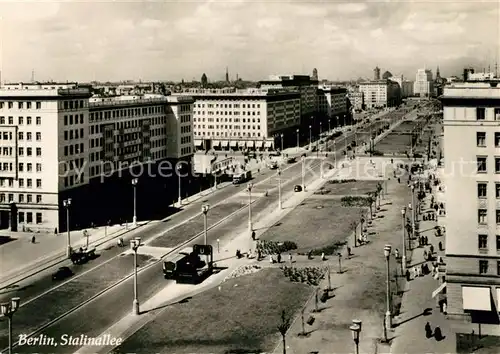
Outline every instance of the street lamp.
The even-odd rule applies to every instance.
[[[67,237],[67,257],[71,259],[71,251],[72,253],[71,245],[70,226],[70,221],[69,210],[72,202],[72,198],[67,198],[69,199],[63,200],[63,205],[66,209],[66,217]]]
[[[299,134],[300,130],[298,129],[296,129],[297,146],[297,148],[298,150],[300,146],[299,143]]]
[[[208,228],[207,215],[210,208],[211,207],[207,204],[203,204],[201,209],[204,215],[204,244],[206,245],[208,244],[207,235]],[[218,252],[219,250],[220,252],[219,245],[219,239],[217,239]],[[209,259],[207,253],[206,258],[206,263],[208,264]]]
[[[309,145],[311,149],[312,141],[312,127],[313,126],[309,125]]]
[[[411,186],[411,192],[412,196],[411,200],[412,206],[412,214],[413,216],[412,221],[413,227],[417,219],[417,206],[415,202],[415,186],[413,183]]]
[[[306,187],[305,184],[305,158],[306,157],[302,156],[302,169],[301,173],[302,177],[302,188],[304,192]]]
[[[384,255],[386,259],[387,273],[386,286],[387,284],[386,292],[387,290],[386,297],[387,309],[385,317],[385,322],[386,324],[384,330],[385,334],[385,338],[387,338],[387,334],[386,332],[387,328],[392,328],[392,322],[391,305],[390,282],[390,258],[392,247],[391,245],[387,244],[384,248]]]
[[[320,138],[322,134],[322,122],[319,123],[320,127],[320,136],[319,134]]]
[[[328,119],[328,131],[330,134],[331,130],[331,123],[330,125],[331,121],[332,120]]]
[[[138,182],[138,178],[134,178],[131,182],[133,187],[133,224],[135,228],[137,226],[136,201],[136,187]]]
[[[12,330],[12,319],[15,312],[19,309],[20,305],[20,297],[15,297],[11,298],[10,303],[8,302],[0,304],[0,314],[8,318],[9,346],[8,354],[12,354],[12,348],[13,344],[12,341],[13,337]]]
[[[250,233],[253,231],[252,220],[252,215],[251,204],[252,200],[251,197],[251,193],[253,186],[252,182],[247,185],[247,190],[249,194],[249,198],[248,207],[249,212],[248,217],[249,215],[248,224],[249,231]]]
[[[336,141],[334,138],[333,143],[334,159],[334,165],[336,169],[337,163],[337,159],[336,155],[337,157],[336,150]]]
[[[402,227],[403,247],[403,251],[401,265],[402,263],[402,270],[403,274],[406,273],[406,265],[407,267],[406,258],[406,239],[405,234],[406,208],[402,208],[404,209],[401,209],[402,219]]]
[[[281,185],[281,169],[278,169],[277,173],[278,179],[278,188],[279,206],[279,210],[282,210],[282,202]]]
[[[350,329],[352,333],[353,340],[355,344],[355,354],[359,354],[359,338],[361,330],[361,327],[358,325],[353,323],[350,327]]]
[[[181,187],[181,175],[180,171],[181,171],[182,167],[181,165],[177,165],[178,184],[178,200],[179,208],[182,204]]]
[[[139,309],[138,292],[137,269],[137,251],[141,244],[141,237],[137,237],[129,242],[132,250],[134,253],[134,293],[133,308],[133,312],[135,315],[139,315],[140,313]]]
[[[283,152],[284,148],[284,143],[283,138],[284,140],[284,134],[282,133],[280,134],[281,148],[281,152]]]

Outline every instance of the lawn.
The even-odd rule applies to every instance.
[[[340,199],[342,196],[349,195],[365,195],[369,192],[376,191],[377,185],[381,182],[377,181],[352,181],[354,182],[338,183],[326,183],[321,191],[314,192],[315,194],[330,195],[338,195]]]
[[[222,284],[220,291],[216,288],[204,292],[184,302],[169,307],[155,319],[126,340],[121,346],[115,349],[112,353],[137,353],[141,352],[158,353],[252,353],[272,352],[280,339],[277,327],[280,322],[280,316],[283,308],[291,317],[303,306],[311,293],[313,287],[303,284],[293,283],[284,277],[280,269],[266,269],[256,273],[229,280]]]
[[[409,151],[410,147],[409,147],[411,135],[407,133],[403,133],[391,132],[385,137],[375,145],[375,149],[384,153],[404,153],[405,151]]]
[[[314,249],[322,248],[338,243],[343,243],[352,233],[352,228],[351,223],[354,221],[359,222],[362,208],[344,207],[338,199],[317,199],[311,198],[306,200],[263,234],[259,239],[274,241],[292,241],[296,243],[299,248],[295,251],[302,253]]]

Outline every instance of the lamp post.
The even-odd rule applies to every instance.
[[[338,257],[339,267],[338,273],[341,274],[342,272],[342,254],[340,253],[338,253]]]
[[[355,344],[355,354],[359,354],[359,338],[361,330],[361,327],[358,325],[353,323],[350,327],[350,329],[352,334],[353,340]]]
[[[12,347],[13,345],[12,340],[13,338],[12,321],[14,313],[19,309],[20,305],[20,297],[14,297],[8,302],[0,304],[0,314],[8,318],[8,333],[9,345],[8,354],[12,354]]]
[[[283,138],[284,140],[284,134],[282,133],[280,134],[281,148],[281,152],[283,152],[284,148],[284,143]]]
[[[297,145],[297,149],[301,148],[300,147],[299,140],[299,134],[300,130],[298,129],[296,129],[296,133]]]
[[[281,185],[281,169],[279,168],[277,172],[278,180],[278,188],[279,206],[279,210],[282,210],[282,202]]]
[[[407,267],[406,258],[406,239],[405,234],[406,208],[402,208],[404,209],[401,209],[402,219],[402,224],[403,250],[401,263],[402,267],[403,277],[406,272],[406,265]]]
[[[387,310],[385,316],[386,323],[385,328],[385,329],[390,328],[392,328],[392,322],[391,305],[390,282],[390,256],[392,248],[392,246],[388,244],[384,246],[384,255],[386,259],[387,274],[386,283],[386,293],[386,298]],[[387,338],[387,334],[385,332],[385,338]]]
[[[330,134],[331,130],[331,123],[330,125],[331,121],[332,120],[328,119],[328,131]]]
[[[72,202],[72,198],[67,198],[69,199],[63,200],[63,205],[66,209],[66,217],[67,237],[67,257],[71,259],[71,251],[72,253],[71,245],[70,226],[70,217],[69,210]]]
[[[320,135],[319,135],[321,138],[322,134],[322,122],[319,123],[320,127]]]
[[[413,227],[417,219],[417,206],[415,202],[415,186],[413,183],[411,186],[411,194],[412,212],[413,217],[412,219]]]
[[[179,208],[182,204],[181,186],[181,174],[180,172],[182,167],[180,166],[182,165],[177,165],[178,184],[178,200]]]
[[[336,169],[337,163],[337,159],[336,155],[337,157],[336,150],[336,141],[334,138],[333,143],[334,159],[334,165]]]
[[[208,244],[208,240],[207,234],[208,228],[207,215],[210,208],[211,207],[207,204],[203,204],[201,209],[204,215],[204,245],[206,245]],[[206,256],[206,263],[208,266],[209,258],[208,253]],[[220,251],[219,246],[219,239],[217,239],[217,244],[218,252]]]
[[[135,228],[137,226],[136,201],[136,187],[138,182],[138,178],[134,178],[131,182],[133,187],[133,224]]]
[[[312,145],[312,127],[313,126],[309,125],[309,145],[310,149]]]
[[[135,315],[139,315],[140,313],[139,309],[138,292],[137,269],[137,253],[139,246],[140,248],[141,238],[137,237],[129,242],[132,250],[134,253],[134,291],[133,308],[133,312]]]
[[[251,201],[252,203],[251,197],[251,193],[253,186],[252,182],[247,185],[247,190],[249,194],[249,198],[248,207],[249,212],[248,217],[249,217],[248,222],[248,226],[250,234],[253,231],[252,218]]]
[[[306,187],[305,184],[305,158],[306,157],[302,156],[302,169],[301,173],[302,177],[302,186],[304,192]]]

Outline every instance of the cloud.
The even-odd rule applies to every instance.
[[[14,81],[26,79],[34,68],[40,78],[65,80],[180,79],[199,78],[204,71],[212,79],[223,79],[227,65],[231,75],[258,80],[271,74],[285,72],[310,73],[315,66],[323,78],[371,77],[372,68],[377,65],[396,74],[400,72],[413,77],[416,69],[424,64],[439,65],[445,76],[447,63],[455,69],[462,58],[466,64],[475,54],[482,63],[498,42],[499,15],[498,4],[489,2],[455,2],[434,0],[410,1],[359,1],[355,2],[280,0],[266,2],[245,0],[195,1],[67,2],[0,2],[0,21],[1,64],[4,78]]]

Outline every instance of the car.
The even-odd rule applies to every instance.
[[[52,275],[52,279],[56,281],[65,279],[74,275],[73,271],[68,267],[61,267]]]
[[[294,188],[294,192],[301,192],[302,190],[302,186],[298,185],[295,185]]]
[[[292,158],[288,158],[287,161],[288,164],[291,164],[296,162],[296,157],[290,157]]]

